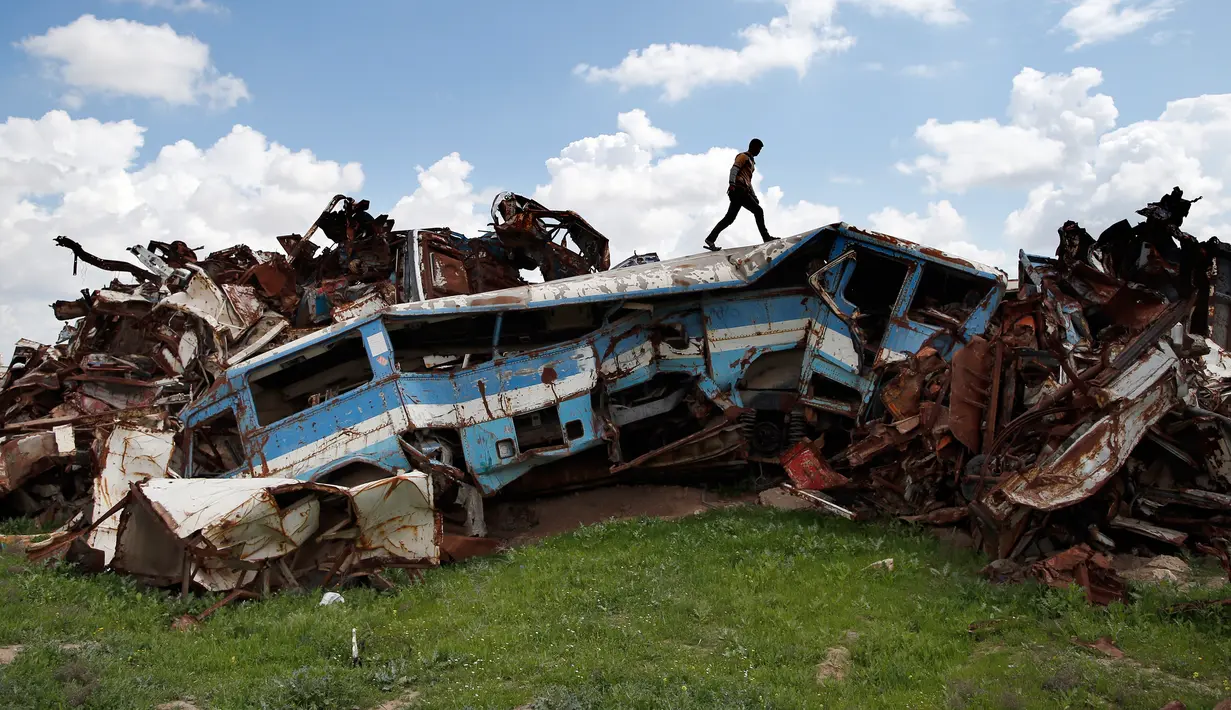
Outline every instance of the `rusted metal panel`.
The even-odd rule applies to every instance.
[[[797,487],[803,490],[824,490],[846,485],[850,480],[835,471],[821,456],[812,441],[802,441],[782,455],[782,465],[789,477]]]
[[[115,556],[120,523],[120,514],[103,517],[128,494],[131,484],[143,482],[152,478],[167,478],[174,447],[174,432],[124,425],[115,427],[99,451],[99,473],[94,480],[92,521],[98,524],[86,540],[89,546],[104,553],[104,564],[110,564]]]
[[[379,291],[374,291],[346,304],[337,306],[332,311],[332,316],[335,322],[344,322],[358,319],[378,312],[390,305],[387,295]]]
[[[63,455],[57,441],[58,437],[54,431],[48,431],[12,438],[0,445],[0,496],[16,490],[32,478],[50,469]]]
[[[1182,546],[1188,537],[1185,533],[1155,525],[1142,520],[1121,516],[1116,516],[1109,521],[1109,525],[1114,528],[1130,531],[1155,540],[1177,546]]]
[[[424,279],[425,290],[429,298],[470,293],[470,285],[463,259],[439,250],[433,250],[427,253],[423,261],[425,270],[423,275]]]
[[[71,301],[57,300],[52,305],[53,311],[56,318],[63,321],[81,318],[87,315],[89,311],[89,307],[84,298]]]
[[[608,240],[575,212],[550,210],[533,200],[508,192],[496,195],[491,208],[492,221],[496,234],[506,245],[526,251],[530,257],[539,263],[544,279],[549,280],[607,270],[610,265]],[[574,244],[579,252],[573,252],[563,247],[566,242]]]
[[[991,397],[992,369],[995,364],[990,344],[983,337],[975,337],[968,345],[956,351],[953,357],[952,384],[949,413],[949,427],[955,437],[966,447],[977,454],[982,450],[984,416],[988,409]]]
[[[489,555],[498,550],[502,544],[500,540],[493,539],[452,535],[445,535],[440,546],[442,560],[452,562],[459,562],[473,557]]]
[[[924,378],[923,373],[913,366],[913,358],[910,366],[886,384],[882,393],[882,400],[894,420],[908,419],[919,414]]]
[[[295,551],[305,550],[308,564],[357,571],[391,564],[432,565],[439,563],[439,547],[442,536],[437,514],[433,511],[431,479],[424,474],[406,474],[367,482],[351,488],[275,478],[233,479],[151,479],[130,488],[130,500],[122,513],[114,567],[144,576],[167,576],[166,551],[147,544],[162,534],[179,543],[192,561],[191,580],[209,591],[226,591],[254,583],[261,569],[269,569]],[[337,552],[341,556],[319,557]]]
[[[1085,543],[1052,556],[1030,567],[1031,574],[1047,585],[1064,589],[1075,583],[1083,587],[1086,591],[1088,601],[1093,604],[1104,605],[1124,598],[1125,586],[1113,569],[1110,558],[1103,554],[1096,552]]]
[[[223,338],[234,339],[240,337],[246,328],[254,324],[260,317],[260,310],[254,301],[251,288],[244,290],[232,287],[228,292],[219,286],[198,267],[192,267],[196,270],[184,291],[172,294],[158,303],[158,308],[183,312],[201,319]]]
[[[913,417],[907,420],[903,420],[906,424],[906,431],[878,423],[869,428],[861,438],[845,450],[840,456],[854,466],[862,466],[874,458],[897,446],[913,438],[911,433],[918,425],[919,421],[917,417]]]
[[[289,321],[278,313],[266,312],[262,316],[229,351],[226,362],[227,366],[233,366],[257,354],[272,344],[278,336],[288,329],[290,325]],[[184,368],[196,358],[198,352],[197,337],[190,332],[186,332],[180,346],[179,355]]]
[[[1006,480],[992,493],[993,499],[1003,497],[1012,502],[1039,510],[1053,510],[1074,504],[1094,494],[1120,470],[1136,445],[1151,427],[1169,411],[1182,402],[1173,376],[1178,360],[1168,347],[1156,348],[1123,373],[1100,395],[1112,404],[1104,413],[1047,459],[1029,469]]]
[[[715,425],[646,454],[626,463],[612,468],[613,473],[636,468],[659,468],[692,466],[717,462],[743,459],[747,454],[747,443],[741,434],[741,427],[738,423]]]
[[[362,561],[370,565],[402,561],[413,561],[434,566],[439,560],[439,545],[430,476],[413,476],[398,476],[378,480],[349,489],[348,494],[352,502],[359,534],[356,543]]]

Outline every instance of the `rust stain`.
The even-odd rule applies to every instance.
[[[481,396],[481,398],[489,419],[496,419],[491,409],[487,398],[486,385],[485,380],[479,379],[476,384]]]
[[[507,295],[494,295],[492,296],[481,296],[473,299],[469,302],[476,306],[520,305],[526,303],[523,297]]]

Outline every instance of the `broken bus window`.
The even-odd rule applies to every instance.
[[[371,380],[373,375],[370,361],[359,331],[352,331],[338,339],[319,344],[306,351],[263,367],[250,374],[248,380],[259,425],[266,426],[351,390]]]

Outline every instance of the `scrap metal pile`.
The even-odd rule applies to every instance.
[[[1214,238],[1202,243],[1180,229],[1192,203],[1177,190],[1138,212],[1147,219],[1134,227],[1122,220],[1095,238],[1073,221],[1061,226],[1055,259],[1020,255],[1018,291],[1005,300],[989,329],[958,350],[948,364],[928,346],[898,364],[879,395],[885,414],[856,431],[852,444],[823,466],[801,467],[784,460],[797,489],[825,490],[855,508],[937,526],[963,526],[993,562],[987,573],[1001,579],[1033,576],[1053,585],[1083,584],[1091,601],[1104,603],[1122,595],[1123,586],[1111,564],[1111,555],[1171,553],[1183,548],[1216,556],[1231,575],[1228,544],[1231,539],[1231,361],[1229,348],[1231,249]]]
[[[257,251],[242,244],[203,256],[180,240],[129,248],[138,263],[100,258],[69,237],[56,237],[56,244],[72,251],[74,274],[79,262],[122,275],[105,287],[52,305],[56,319],[67,322],[54,345],[20,340],[6,370],[0,367],[0,518],[29,517],[42,526],[64,523],[95,563],[162,581],[181,577],[181,548],[200,558],[191,578],[210,590],[246,584],[255,573],[210,564],[210,554],[239,545],[243,562],[279,558],[293,552],[304,569],[343,563],[355,569],[377,569],[374,560],[434,564],[437,559],[407,553],[406,536],[440,537],[432,516],[430,484],[423,475],[346,488],[278,479],[261,480],[254,489],[210,497],[211,481],[168,481],[199,506],[178,510],[156,483],[133,494],[146,505],[123,508],[133,483],[176,476],[183,471],[185,454],[177,413],[211,386],[227,368],[328,325],[358,318],[388,305],[525,284],[521,270],[538,269],[545,281],[608,269],[608,241],[575,213],[551,210],[525,197],[503,192],[492,205],[493,231],[473,239],[444,228],[395,231],[387,215],[371,216],[368,202],[337,195],[304,233],[277,237],[285,253]],[[222,444],[203,454],[229,469],[244,453]],[[428,517],[411,521],[412,509],[388,510],[394,492]],[[69,537],[55,536],[33,552],[61,552]],[[282,562],[280,582],[293,585],[304,573]],[[331,242],[324,248],[310,240],[319,231]]]
[[[1140,211],[1144,222],[1113,224],[1096,239],[1073,221],[1062,226],[1055,259],[1020,254],[1018,286],[1004,299],[1004,273],[880,234],[837,223],[760,246],[660,262],[655,254],[635,255],[610,270],[608,241],[579,216],[505,192],[492,205],[492,232],[471,239],[445,228],[396,231],[386,215],[370,216],[367,203],[338,195],[304,234],[279,237],[280,255],[239,245],[201,258],[182,241],[131,248],[140,265],[97,258],[69,238],[57,239],[76,259],[129,279],[52,306],[66,328],[53,346],[22,341],[0,383],[0,519],[24,515],[65,527],[27,549],[37,558],[70,551],[90,567],[131,573],[151,582],[241,593],[377,575],[383,566],[422,567],[494,548],[484,536],[483,499],[504,489],[549,493],[635,474],[657,478],[780,462],[793,492],[846,517],[890,515],[918,523],[967,529],[998,577],[1085,586],[1092,601],[1106,602],[1124,593],[1110,555],[1190,550],[1219,557],[1231,576],[1231,249],[1214,239],[1202,243],[1180,230],[1192,204],[1178,189]],[[581,279],[529,285],[520,272],[536,268],[544,281]],[[319,231],[332,243],[323,249],[309,240]]]

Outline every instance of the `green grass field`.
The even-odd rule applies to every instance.
[[[908,528],[851,523],[810,513],[735,507],[675,521],[634,520],[589,527],[527,547],[427,573],[423,584],[401,584],[396,591],[344,590],[345,604],[318,607],[319,594],[288,594],[224,608],[191,632],[170,630],[175,617],[207,608],[217,597],[180,600],[176,594],[142,588],[117,575],[83,576],[65,567],[38,567],[10,554],[0,557],[0,645],[24,645],[12,663],[0,668],[0,708],[147,708],[185,698],[200,708],[365,708],[417,691],[416,708],[778,708],[927,707],[978,708],[1158,708],[1173,698],[1199,709],[1231,696],[1231,607],[1170,615],[1165,608],[1177,601],[1228,596],[1231,589],[1134,588],[1132,604],[1090,609],[1080,593],[1025,585],[996,587],[976,577],[981,560]],[[843,680],[817,684],[817,669],[830,647],[847,647],[851,662]],[[1118,661],[1070,643],[1073,636],[1089,640],[1108,635],[1128,656]],[[350,666],[351,627],[364,642],[363,665]],[[862,569],[889,556],[896,560],[893,572]],[[972,634],[970,623],[997,620]]]

